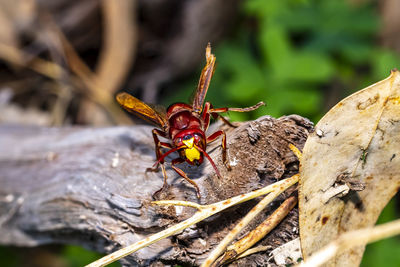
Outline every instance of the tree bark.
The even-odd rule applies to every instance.
[[[159,207],[150,205],[153,193],[162,187],[163,182],[162,173],[146,172],[155,162],[154,146],[149,126],[98,128],[73,127],[65,128],[51,128],[2,125],[0,129],[0,243],[5,245],[30,246],[53,243],[71,243],[107,253],[135,242],[172,224],[187,218],[195,211],[190,208]],[[288,147],[289,142],[301,149],[313,125],[306,119],[294,115],[276,119],[266,116],[254,121],[243,123],[238,128],[227,128],[228,155],[233,169],[229,170],[222,163],[219,139],[207,149],[222,174],[223,180],[218,178],[208,161],[199,166],[178,165],[200,186],[201,200],[197,199],[194,187],[181,178],[167,165],[169,187],[157,196],[162,199],[173,199],[186,200],[207,204],[256,189],[298,172],[298,161]],[[148,265],[177,263],[198,265],[233,226],[257,201],[249,201],[202,222],[174,237],[162,240],[122,260],[123,265]],[[297,210],[293,210],[281,224],[261,242],[274,248],[297,237]],[[232,264],[252,266],[269,262],[265,253],[258,253]],[[280,196],[253,225],[264,219],[286,196]]]

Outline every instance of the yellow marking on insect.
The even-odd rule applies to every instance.
[[[200,153],[198,149],[194,146],[194,137],[191,138],[187,140],[183,140],[182,142],[188,147],[185,150],[185,154],[186,158],[190,160],[190,161],[199,160],[200,158]]]

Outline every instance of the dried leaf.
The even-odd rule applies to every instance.
[[[311,254],[338,237],[341,233],[374,225],[381,211],[398,190],[400,183],[400,157],[399,153],[400,143],[400,71],[394,70],[388,78],[362,90],[341,101],[324,116],[315,128],[315,132],[309,136],[304,148],[301,162],[299,198],[300,220],[300,233],[303,256],[306,260]],[[365,247],[361,246],[336,256],[327,266],[355,266],[359,265]]]
[[[287,266],[287,265],[296,263],[302,256],[300,250],[300,242],[299,238],[297,238],[284,244],[279,247],[275,248],[270,254],[274,259],[275,263],[279,266]]]

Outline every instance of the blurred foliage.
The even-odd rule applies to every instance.
[[[392,52],[380,47],[376,41],[380,24],[376,6],[371,3],[353,5],[344,0],[309,1],[291,0],[274,1],[254,0],[243,1],[242,13],[244,23],[240,23],[232,38],[221,43],[213,50],[217,58],[217,69],[209,90],[207,100],[212,102],[216,107],[225,106],[243,106],[250,105],[262,100],[267,103],[267,108],[261,109],[250,114],[239,114],[231,112],[230,116],[235,120],[255,118],[265,114],[277,117],[288,114],[295,113],[316,121],[331,107],[326,105],[332,105],[345,96],[388,76],[391,68],[398,67],[399,57]],[[185,84],[179,92],[165,99],[165,104],[185,100],[182,96],[188,96],[197,83],[195,78],[190,81],[191,85]],[[340,92],[334,103],[324,103],[323,99],[330,90],[337,90],[338,83]]]
[[[46,246],[40,246],[33,249],[26,248],[6,247],[0,247],[0,266],[15,267],[31,266],[44,267],[50,266],[65,267],[77,267],[84,266],[102,257],[103,255],[99,253],[87,250],[81,247],[72,245],[60,246],[55,245],[55,246],[48,245]],[[116,262],[109,265],[111,267],[117,267],[122,265],[118,262]]]
[[[103,256],[103,255],[100,254],[92,251],[87,250],[81,247],[69,245],[64,248],[62,253],[63,259],[68,262],[68,266],[73,267],[85,266],[86,265],[97,260]],[[115,262],[107,266],[111,267],[117,267],[122,265],[118,262]]]
[[[18,253],[13,249],[8,247],[0,247],[0,265],[3,266],[12,266],[10,267],[17,266],[21,266]]]

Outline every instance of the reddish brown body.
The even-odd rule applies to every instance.
[[[197,113],[192,113],[192,107],[187,104],[183,103],[177,103],[170,106],[167,110],[167,118],[170,126],[169,131],[169,137],[173,142],[173,147],[179,147],[183,145],[182,140],[187,140],[194,136],[194,143],[198,146],[205,150],[206,150],[206,138],[205,134],[206,128],[204,119],[199,117]],[[178,150],[180,157],[186,160],[190,164],[200,165],[203,161],[203,154],[200,154],[200,159],[193,162],[187,159],[182,148],[181,150]]]
[[[177,173],[188,181],[196,188],[197,195],[200,199],[200,191],[196,183],[189,178],[181,169],[175,166],[180,163],[186,162],[192,165],[199,165],[203,163],[205,157],[209,160],[219,177],[221,176],[217,167],[206,151],[207,144],[214,141],[220,136],[222,136],[222,154],[223,162],[227,165],[226,146],[226,135],[224,131],[220,130],[207,137],[205,133],[209,126],[211,116],[215,119],[219,117],[228,125],[234,126],[218,114],[222,112],[232,111],[245,112],[254,110],[265,104],[261,102],[254,106],[246,108],[222,108],[214,109],[208,101],[203,105],[205,97],[215,66],[215,57],[211,52],[211,48],[208,44],[206,51],[206,55],[207,63],[202,72],[192,105],[181,103],[171,104],[166,111],[161,111],[146,104],[134,97],[126,93],[121,93],[117,95],[117,100],[124,108],[140,117],[155,123],[161,129],[152,129],[155,145],[157,161],[154,168],[149,170],[157,171],[160,164],[164,177],[164,185],[158,192],[165,188],[167,184],[166,181],[167,177],[164,165],[164,161],[167,156],[176,151],[179,153],[179,157],[171,161],[171,166]],[[159,135],[172,141],[173,143],[161,142],[158,137]],[[162,148],[170,149],[166,152],[162,154]]]

